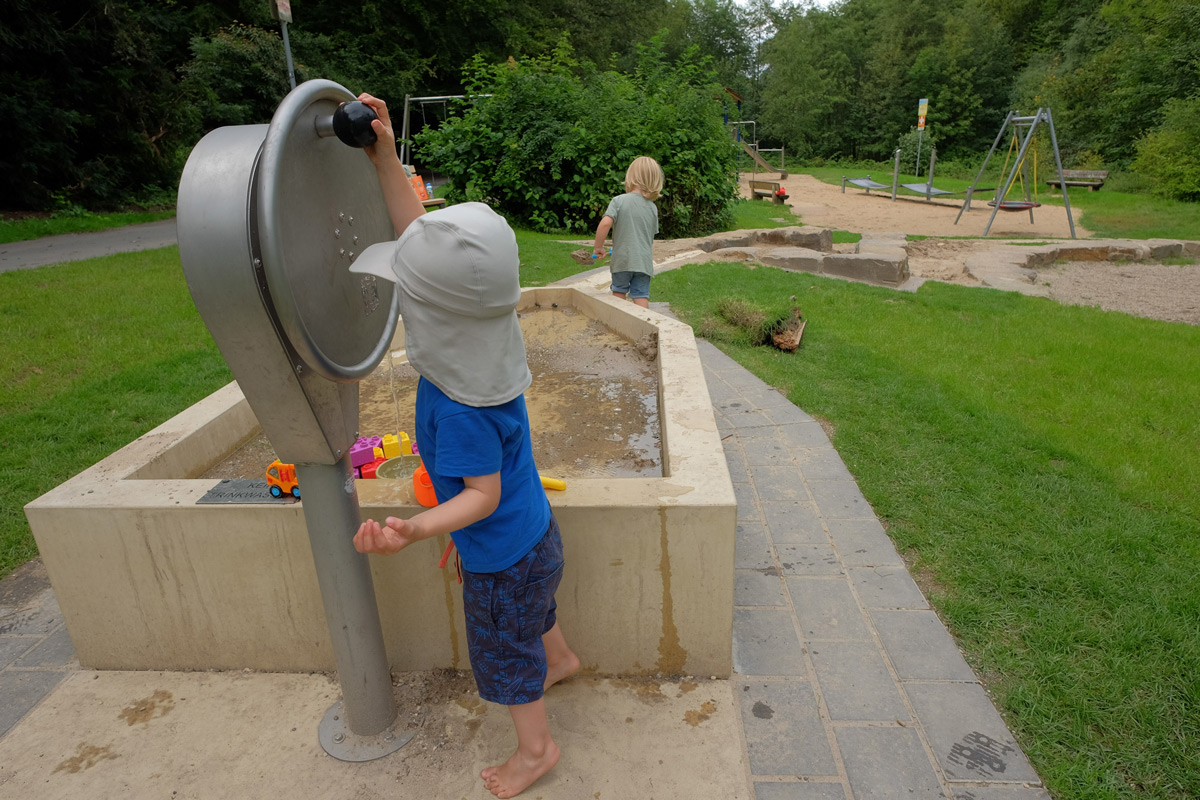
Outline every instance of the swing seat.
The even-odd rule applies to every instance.
[[[998,203],[994,200],[988,202],[988,205],[994,207],[998,206],[999,210],[1008,211],[1023,211],[1041,207],[1041,203],[1030,201],[1002,201]]]

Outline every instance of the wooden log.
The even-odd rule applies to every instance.
[[[799,346],[807,321],[801,317],[800,309],[797,307],[793,309],[793,317],[780,330],[772,334],[772,344],[783,352],[794,352]]]

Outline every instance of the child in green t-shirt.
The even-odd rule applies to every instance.
[[[661,167],[653,158],[642,156],[635,159],[628,168],[625,179],[626,193],[615,197],[611,200],[597,229],[593,251],[596,258],[605,257],[604,242],[611,228],[613,241],[610,265],[613,295],[623,299],[627,298],[643,308],[649,308],[649,284],[654,272],[652,252],[653,238],[659,231],[657,206],[653,203],[660,196],[664,183],[664,175]]]

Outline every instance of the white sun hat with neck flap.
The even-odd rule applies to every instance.
[[[532,381],[524,344],[515,309],[520,296],[518,250],[514,233],[502,217],[485,204],[472,201],[427,213],[412,222],[397,241],[372,244],[349,266],[352,272],[371,274],[397,284],[408,359],[415,369],[454,401],[477,407],[500,405],[521,395]]]

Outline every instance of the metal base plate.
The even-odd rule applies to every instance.
[[[340,760],[350,762],[364,762],[378,759],[398,750],[414,738],[415,733],[396,733],[394,729],[395,724],[382,732],[371,736],[363,736],[353,733],[348,727],[343,705],[340,699],[329,708],[319,726],[318,735],[320,744],[329,755]]]

